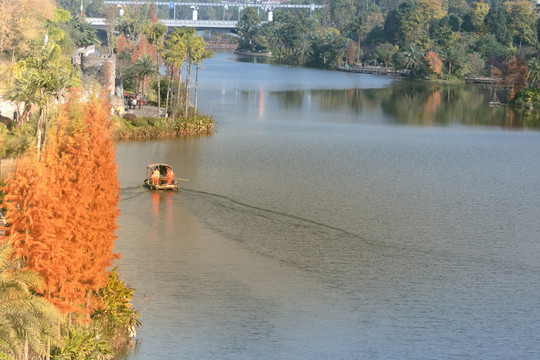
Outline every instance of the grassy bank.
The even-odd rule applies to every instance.
[[[132,114],[127,114],[123,117],[117,116],[113,116],[113,135],[116,140],[134,140],[153,139],[176,136],[190,136],[213,135],[215,123],[212,117],[198,114],[188,118],[181,117],[176,119],[168,118],[142,117],[137,117]],[[35,146],[37,126],[37,117],[33,117],[30,121],[20,126],[14,123],[6,124],[0,123],[0,157],[4,158],[9,157],[16,157],[22,154],[31,146]]]
[[[122,117],[118,116],[114,116],[114,137],[121,140],[130,139],[151,139],[175,136],[212,135],[214,130],[214,121],[212,117],[198,114],[188,118],[181,117],[176,119],[170,118],[142,117],[137,117],[131,114],[127,114]]]

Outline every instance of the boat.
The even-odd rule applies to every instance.
[[[494,91],[493,94],[492,101],[489,102],[489,105],[492,106],[497,106],[502,105],[497,96],[496,91]]]
[[[167,176],[168,171],[173,171],[172,166],[164,163],[156,163],[152,164],[147,164],[147,176],[144,182],[144,186],[152,190],[169,190],[178,191],[179,189],[178,181],[174,177],[174,173],[172,174],[173,178],[169,180]],[[154,172],[157,170],[159,174],[159,178],[156,183],[154,180]]]

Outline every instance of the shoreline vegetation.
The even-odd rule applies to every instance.
[[[114,116],[114,138],[117,140],[140,140],[155,139],[178,136],[193,136],[212,135],[214,131],[214,121],[212,117],[198,114],[187,118],[179,118],[171,120],[164,118],[128,116],[124,115],[124,117]]]
[[[369,3],[360,1],[314,1],[315,4],[325,4],[324,9],[308,12],[274,11],[272,21],[268,21],[254,7],[243,10],[235,31],[240,37],[237,52],[244,54],[272,53],[273,60],[279,64],[305,66],[380,75],[407,76],[419,80],[487,83],[500,89],[501,101],[521,110],[540,110],[540,103],[536,103],[536,90],[540,85],[540,51],[538,9],[536,2],[528,0],[407,0],[393,1],[380,0]]]

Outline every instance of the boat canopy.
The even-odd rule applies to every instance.
[[[172,168],[172,166],[168,164],[162,163],[156,163],[152,164],[148,164],[147,167],[148,169],[153,168],[159,166],[163,166],[168,168]]]

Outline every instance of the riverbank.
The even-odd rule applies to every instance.
[[[156,117],[157,113],[157,106],[140,105],[130,109],[126,108],[124,113],[120,112],[113,116],[114,130],[113,134],[115,139],[120,140],[131,140],[152,139],[177,136],[212,135],[215,123],[212,117],[198,113],[187,117],[180,116],[176,118],[172,118],[166,117],[165,108],[160,109],[160,117]]]
[[[273,56],[272,52],[261,52],[249,51],[239,50],[235,50],[234,53],[238,55],[242,55],[257,56],[271,57]]]
[[[353,65],[351,66],[348,65],[344,66],[338,66],[337,69],[339,71],[370,74],[378,75],[401,76],[407,76],[410,74],[410,70],[406,69],[402,70],[396,70],[396,69],[377,66],[369,66]]]

